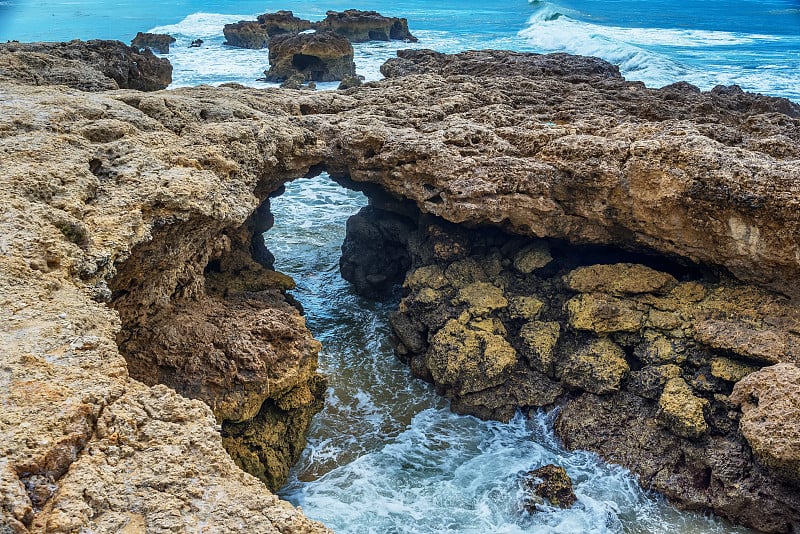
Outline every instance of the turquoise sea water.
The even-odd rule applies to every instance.
[[[406,16],[412,31],[422,39],[416,46],[450,52],[467,49],[500,48],[539,52],[558,51],[598,56],[620,65],[625,76],[657,87],[684,79],[707,90],[717,84],[738,84],[748,90],[800,100],[800,0],[700,0],[692,1],[644,0],[560,0],[556,2],[516,0],[477,1],[409,0],[390,2],[385,0],[271,1],[178,0],[170,3],[151,3],[132,0],[101,1],[97,0],[0,0],[0,40],[67,40],[73,38],[112,38],[128,41],[140,30],[171,31],[179,40],[170,55],[176,67],[175,86],[236,81],[253,85],[267,66],[266,51],[241,51],[223,46],[222,25],[242,19],[251,19],[264,12],[287,8],[306,18],[321,19],[327,9],[374,9],[388,15]],[[378,65],[404,44],[358,44],[357,68],[368,78],[379,78]],[[203,38],[207,45],[201,50],[185,48],[195,38]]]
[[[412,533],[475,532],[720,534],[746,531],[698,514],[676,511],[657,496],[643,490],[626,470],[605,464],[592,454],[564,452],[552,436],[547,413],[528,421],[518,417],[506,425],[453,415],[428,386],[412,378],[390,352],[386,315],[396,302],[371,302],[358,297],[338,275],[338,258],[346,218],[366,202],[360,194],[345,190],[325,178],[295,181],[273,204],[277,225],[265,235],[280,269],[298,280],[296,296],[306,308],[309,327],[324,344],[319,366],[331,379],[326,409],[315,419],[306,451],[281,495],[340,532]],[[560,51],[599,56],[620,65],[626,77],[659,86],[685,79],[707,90],[720,82],[800,101],[800,3],[796,0],[700,0],[693,2],[658,0],[560,0],[556,2],[445,0],[268,2],[245,0],[235,2],[184,0],[158,4],[131,0],[112,1],[0,0],[0,40],[57,40],[107,38],[128,41],[139,31],[171,32],[178,40],[168,57],[175,67],[173,86],[232,81],[256,86],[267,64],[267,51],[236,50],[223,45],[223,24],[281,9],[290,9],[303,18],[321,19],[327,9],[374,9],[388,15],[408,17],[411,31],[421,39],[415,46],[450,52],[468,49],[499,48],[541,52]],[[551,462],[563,465],[575,481],[579,502],[572,510],[546,509],[534,515],[521,513],[518,473]],[[379,65],[407,43],[368,43],[355,45],[357,68],[367,79],[379,78]],[[202,48],[187,47],[197,37],[205,40]]]

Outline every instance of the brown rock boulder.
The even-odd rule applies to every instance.
[[[537,504],[545,500],[551,505],[561,508],[569,508],[578,500],[573,490],[572,481],[563,467],[549,464],[524,474],[523,485],[530,493],[523,503],[525,508],[530,512],[535,512]]]
[[[352,45],[346,38],[330,32],[317,32],[312,34],[279,35],[270,39],[269,52],[270,69],[265,72],[265,80],[277,82],[283,81],[298,73],[303,75],[306,80],[321,81],[336,81],[355,74],[354,53]]]
[[[225,44],[231,46],[250,49],[262,49],[267,47],[270,37],[281,34],[290,33],[297,33],[312,28],[312,22],[295,17],[291,11],[281,11],[259,15],[256,21],[241,21],[231,24],[226,24],[222,30],[226,40]]]
[[[170,45],[176,42],[175,38],[167,34],[159,34],[138,32],[134,39],[131,42],[131,46],[140,50],[148,48],[159,53],[164,54],[169,53]]]
[[[249,49],[262,49],[268,46],[270,35],[267,29],[262,25],[256,21],[241,21],[234,23],[226,24],[222,30],[226,40],[224,44],[230,46]]]
[[[795,483],[800,483],[800,366],[788,363],[781,363],[750,374],[735,385],[731,398],[732,402],[740,405],[743,413],[740,423],[740,430],[752,448],[754,454],[762,464]]]
[[[0,43],[0,80],[9,80],[30,85],[64,85],[85,91],[100,91],[124,88],[151,91],[164,89],[171,83],[172,67],[168,59],[156,57],[148,48],[141,52],[136,48],[117,41],[103,40],[80,41],[76,40],[64,43]]]
[[[418,39],[409,32],[407,18],[386,17],[374,11],[365,11],[350,9],[342,12],[328,11],[326,18],[315,25],[318,30],[331,31],[348,38],[352,42],[403,40],[416,43]]]

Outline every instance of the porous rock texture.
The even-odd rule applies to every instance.
[[[66,43],[20,43],[16,42],[0,43],[0,79],[12,79],[28,85],[64,85],[84,91],[102,91],[124,88],[151,91],[165,89],[172,81],[172,66],[167,59],[156,57],[149,49],[141,50],[118,41],[104,40],[92,40],[86,41],[74,40]]]
[[[334,32],[347,38],[352,42],[403,40],[411,43],[419,40],[409,32],[407,19],[395,17],[386,17],[375,11],[365,11],[353,9],[349,9],[342,12],[328,11],[325,19],[314,24],[318,30]]]
[[[234,85],[145,93],[125,89],[97,95],[63,87],[30,87],[0,81],[1,332],[2,518],[15,531],[192,531],[212,520],[221,530],[300,531],[321,528],[270,495],[256,479],[239,471],[221,447],[224,442],[239,464],[267,482],[294,453],[323,388],[312,364],[317,347],[282,293],[293,283],[275,271],[258,235],[270,225],[267,198],[286,181],[326,170],[365,189],[380,217],[403,217],[364,234],[391,237],[390,254],[409,262],[405,299],[393,321],[402,354],[417,375],[433,380],[459,411],[506,419],[515,408],[563,404],[556,430],[568,446],[589,448],[634,470],[649,485],[683,506],[708,509],[768,532],[788,532],[800,523],[794,429],[773,440],[754,439],[784,409],[779,391],[793,391],[780,366],[798,364],[798,286],[798,107],[790,102],[720,87],[706,94],[684,83],[657,90],[621,80],[614,68],[592,59],[480,52],[450,56],[416,52],[400,54],[405,76],[334,92],[247,89]],[[390,284],[360,271],[373,288]],[[463,347],[474,359],[452,357]],[[796,430],[797,418],[780,420]]]
[[[346,38],[331,32],[319,31],[314,33],[286,34],[278,35],[270,40],[269,51],[270,69],[264,73],[267,81],[281,82],[299,74],[307,81],[334,81],[355,76],[354,50],[350,41]]]
[[[241,21],[231,24],[226,24],[223,29],[223,33],[226,39],[226,45],[243,48],[254,49],[261,49],[267,47],[271,36],[287,33],[297,33],[312,28],[311,22],[294,16],[292,11],[281,10],[274,13],[266,13],[258,16],[256,21]]]
[[[283,111],[229,101],[223,96],[236,90],[208,90],[209,102],[201,94],[122,92],[95,95],[65,88],[23,87],[5,83],[0,90],[0,131],[2,135],[0,282],[2,301],[2,379],[0,524],[9,532],[237,532],[310,532],[326,530],[268,492],[263,482],[277,488],[303,447],[306,428],[324,396],[324,381],[316,372],[317,342],[313,340],[297,310],[282,295],[292,280],[271,270],[261,235],[271,222],[266,197],[288,177],[303,175],[316,151],[313,139]],[[235,431],[242,423],[268,436],[254,447]],[[245,463],[260,481],[238,468]]]

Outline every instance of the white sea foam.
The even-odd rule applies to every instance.
[[[759,49],[759,55],[751,51],[761,45],[780,42],[787,38],[774,35],[686,29],[621,27],[596,24],[579,19],[578,14],[549,3],[537,3],[538,9],[531,17],[526,28],[518,34],[539,52],[559,51],[602,58],[619,66],[622,73],[627,79],[643,81],[650,86],[659,87],[684,79],[706,90],[718,84],[738,84],[748,90],[795,98],[800,97],[797,72],[800,68],[800,61],[786,62],[783,55],[780,63],[768,66],[770,54]],[[744,62],[749,52],[753,57],[749,68]]]

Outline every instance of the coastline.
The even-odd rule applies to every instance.
[[[120,89],[105,93],[85,93],[63,87],[35,87],[4,83],[4,139],[10,158],[4,162],[5,213],[2,249],[7,376],[4,402],[15,416],[3,460],[4,520],[19,529],[114,529],[126,524],[189,529],[204,516],[230,525],[268,503],[271,510],[257,515],[265,531],[286,522],[301,531],[321,528],[274,499],[259,483],[238,471],[224,453],[211,411],[199,402],[186,400],[160,385],[145,386],[130,376],[132,353],[148,356],[137,372],[160,369],[147,383],[165,382],[211,404],[219,419],[242,420],[264,405],[264,397],[215,403],[217,384],[230,385],[231,375],[209,373],[201,384],[187,382],[198,368],[186,324],[228,322],[236,306],[263,306],[264,319],[252,328],[284,355],[283,340],[300,340],[300,347],[285,361],[260,354],[268,387],[276,388],[274,369],[289,380],[269,393],[282,411],[313,405],[320,392],[312,383],[316,345],[282,293],[292,284],[253,257],[252,239],[269,226],[268,197],[286,181],[326,169],[337,178],[373,184],[463,228],[494,227],[514,234],[639,249],[725,268],[761,292],[765,286],[796,298],[798,267],[790,252],[800,223],[786,200],[798,197],[786,176],[796,175],[796,108],[785,101],[728,90],[705,94],[683,85],[657,92],[620,79],[611,66],[567,56],[534,57],[488,52],[494,71],[476,75],[488,62],[479,55],[441,59],[441,69],[405,65],[414,72],[344,92],[319,93],[204,87],[149,93]],[[189,505],[167,520],[158,512],[175,503],[153,500],[153,512],[134,517],[120,487],[130,482],[99,466],[150,466],[151,473],[138,481],[141,500],[164,492]],[[796,336],[794,300],[772,294],[785,316],[753,306],[746,311],[766,321],[758,330]],[[150,351],[151,338],[139,337],[142,348],[121,356],[118,344],[136,332],[150,332],[155,324],[177,333],[168,352]],[[796,459],[780,457],[779,466],[762,458],[756,469],[792,478]],[[752,346],[706,341],[707,346],[753,360]],[[784,349],[759,364],[797,366],[792,351]],[[683,181],[662,181],[672,166],[687,174]],[[212,501],[201,498],[193,487],[230,496]],[[676,102],[694,114],[691,118],[669,116]],[[614,105],[589,111],[586,103],[604,98]],[[787,508],[787,516],[771,532],[798,521]],[[740,178],[746,170],[759,176],[758,186]],[[550,95],[559,102],[532,99],[531,94]],[[248,392],[245,384],[235,382],[234,393]],[[520,67],[531,66],[527,77],[518,76]],[[703,173],[693,169],[700,160],[707,164]],[[166,486],[157,474],[172,473]],[[696,228],[700,220],[720,222]],[[248,354],[241,346],[224,349]],[[53,411],[60,402],[72,409]],[[500,73],[505,60],[512,72]],[[117,312],[101,303],[111,300]]]

